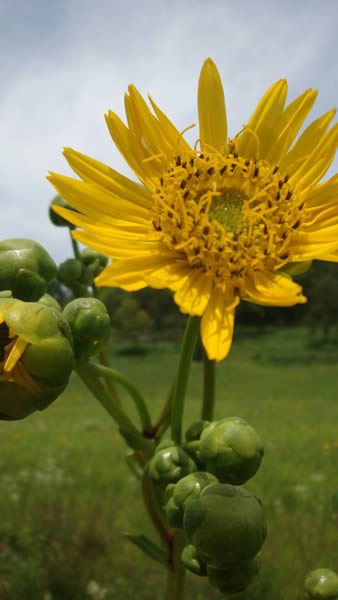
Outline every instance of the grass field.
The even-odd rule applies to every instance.
[[[125,450],[113,423],[78,380],[74,377],[65,393],[47,411],[32,416],[23,422],[1,423],[0,536],[0,600],[80,600],[88,598],[161,600],[164,579],[161,567],[146,557],[123,537],[122,532],[145,533],[155,536],[145,518],[137,482],[129,472],[124,459]],[[337,569],[338,543],[338,352],[333,348],[317,351],[305,347],[304,331],[286,329],[257,338],[253,336],[236,340],[229,359],[217,367],[217,417],[238,415],[244,417],[260,434],[264,441],[266,452],[260,471],[246,486],[263,500],[269,524],[268,538],[264,546],[262,571],[248,592],[241,596],[241,600],[296,600],[302,598],[304,576],[309,570],[321,566]],[[143,357],[114,357],[114,366],[131,376],[151,402],[153,416],[157,414],[177,363],[178,350],[162,346]],[[198,417],[200,408],[201,363],[193,363],[186,413],[186,423]],[[187,600],[221,599],[220,595],[199,578],[190,576],[187,583]]]

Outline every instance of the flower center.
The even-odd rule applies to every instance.
[[[186,261],[192,267],[200,268],[211,275],[215,282],[225,282],[231,277],[233,287],[245,289],[244,280],[252,270],[275,269],[281,268],[288,260],[288,247],[291,234],[300,226],[303,207],[295,189],[288,181],[288,176],[280,177],[278,166],[274,166],[263,160],[246,159],[234,154],[223,156],[217,153],[200,154],[192,152],[184,156],[177,156],[160,179],[153,195],[153,226],[166,246],[176,253],[178,259]]]

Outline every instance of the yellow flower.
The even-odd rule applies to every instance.
[[[82,181],[54,174],[49,178],[57,190],[82,215],[56,207],[55,211],[83,230],[74,232],[76,239],[115,260],[95,279],[98,286],[117,286],[132,292],[148,286],[173,290],[175,301],[184,313],[201,316],[201,337],[210,359],[222,360],[231,347],[235,309],[241,299],[265,305],[290,306],[306,301],[300,286],[292,280],[290,274],[305,270],[313,259],[338,261],[338,177],[318,185],[333,160],[337,144],[337,126],[328,129],[336,111],[325,113],[306,128],[295,142],[297,135],[316,98],[316,92],[309,89],[286,106],[287,81],[281,80],[271,86],[263,96],[248,123],[233,139],[228,138],[223,88],[216,66],[209,58],[203,65],[198,88],[199,139],[193,149],[150,97],[151,110],[132,84],[124,99],[128,127],[111,111],[106,116],[109,130],[115,144],[143,185],[133,182],[102,163],[70,149],[65,149],[66,159]]]

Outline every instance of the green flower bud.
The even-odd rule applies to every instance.
[[[66,387],[72,370],[74,357],[71,342],[71,333],[67,323],[59,311],[39,303],[24,302],[11,298],[0,298],[0,418],[4,420],[12,420],[24,418],[32,412],[46,408]]]
[[[150,476],[155,480],[163,484],[167,484],[176,482],[183,477],[193,472],[196,468],[194,463],[182,448],[178,446],[171,440],[166,440],[158,445],[155,453],[150,462],[149,469]]]
[[[61,312],[62,310],[61,306],[57,300],[52,296],[49,294],[45,294],[37,301],[40,303],[48,307],[58,311]]]
[[[108,340],[110,333],[110,319],[105,306],[101,301],[95,298],[77,298],[66,305],[62,315],[67,319],[72,332],[75,356],[78,358],[88,357],[94,355]]]
[[[330,570],[325,568],[321,568],[313,571],[308,574],[305,580],[305,588],[308,600],[338,600],[338,578],[337,574]]]
[[[225,569],[235,562],[252,559],[259,551],[266,537],[266,524],[261,502],[244,488],[223,484],[213,484],[202,490],[201,496],[187,505],[184,512],[183,524],[189,540],[196,548],[199,555],[205,563],[210,564],[220,569]]]
[[[199,451],[199,458],[206,467],[207,471],[214,474],[222,482],[237,485],[244,483],[255,474],[259,467],[264,453],[262,442],[255,430],[243,419],[236,417],[230,417],[220,421],[214,422],[204,429],[201,435]]]
[[[49,211],[49,217],[52,223],[57,226],[63,227],[67,227],[70,229],[74,229],[73,225],[63,217],[57,214],[53,208],[53,206],[64,208],[77,212],[59,195],[56,195],[53,199],[50,204]]]
[[[199,556],[196,549],[194,545],[190,544],[183,549],[181,558],[183,564],[188,570],[196,575],[203,576],[207,575],[206,565]]]
[[[260,554],[252,559],[237,562],[225,569],[219,569],[213,566],[207,565],[207,573],[210,584],[216,587],[224,594],[234,594],[244,591],[260,569]]]
[[[93,278],[97,276],[104,268],[108,263],[108,258],[105,256],[89,248],[85,248],[81,253],[81,258],[83,265],[85,265],[91,273]]]
[[[200,497],[202,491],[208,486],[215,483],[218,483],[216,477],[206,472],[194,472],[179,480],[177,484],[170,487],[168,491],[169,499],[165,507],[166,514],[169,525],[173,527],[183,527],[183,517],[186,506],[192,501]]]
[[[58,270],[58,278],[61,283],[68,287],[70,287],[75,283],[79,281],[81,277],[83,268],[80,260],[73,258],[68,259],[59,265]]]
[[[14,238],[5,240],[0,242],[0,290],[11,290],[14,297],[25,301],[37,301],[46,291],[49,283],[56,276],[56,266],[53,260],[42,246],[33,240],[22,238]]]
[[[188,428],[185,435],[186,442],[190,442],[195,441],[200,439],[201,435],[205,428],[209,425],[210,421],[200,420],[193,422]]]

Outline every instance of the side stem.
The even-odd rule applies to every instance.
[[[182,423],[184,407],[184,403],[191,363],[197,339],[199,328],[199,318],[195,316],[191,316],[188,320],[184,334],[182,344],[175,389],[172,402],[171,423],[171,432],[172,438],[177,444],[181,444],[182,432]]]
[[[171,568],[167,575],[166,589],[164,599],[167,600],[184,600],[185,573],[185,569],[181,559],[181,555],[185,542],[185,536],[183,531],[177,530],[175,533],[172,543]]]
[[[215,401],[215,361],[209,359],[207,355],[205,350],[203,348],[203,360],[204,364],[203,383],[203,401],[201,415],[201,419],[211,421],[213,417]]]

